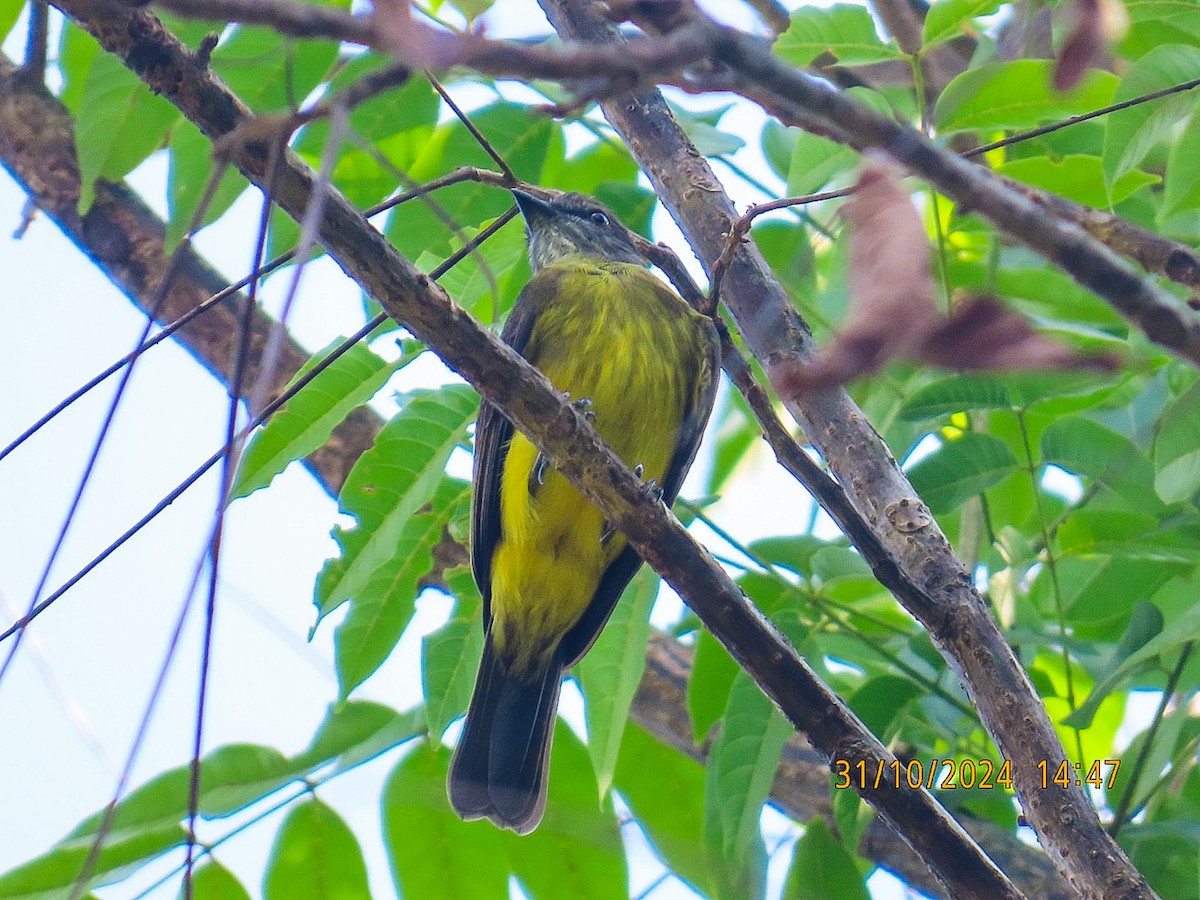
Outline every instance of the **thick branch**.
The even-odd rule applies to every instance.
[[[598,437],[585,418],[559,395],[544,377],[451,302],[444,292],[395,251],[339,193],[329,190],[320,238],[335,260],[400,322],[509,416],[606,517],[629,538],[640,554],[678,591],[798,728],[803,728],[826,757],[888,765],[895,759],[814,675],[788,644],[752,607],[716,561],[697,543]],[[149,13],[83,0],[64,0],[58,5],[215,140],[230,132],[248,117],[244,108]],[[959,896],[989,898],[1021,896],[926,791],[892,791],[867,788],[863,795],[896,824],[933,869]],[[313,191],[312,174],[290,155],[277,184],[276,198],[283,209],[299,219]],[[267,162],[266,147],[246,143],[233,151],[234,162],[251,181],[263,183]]]
[[[1037,762],[1067,758],[1038,697],[950,545],[864,415],[842,390],[814,393],[788,406],[893,557],[936,604],[911,609],[964,680],[987,728],[1013,766],[1014,782],[1027,816],[1062,874],[1086,897],[1152,897],[1142,877],[1100,825],[1091,803],[1081,789],[1041,789]],[[681,131],[658,91],[647,91],[603,103],[606,116],[630,148],[704,264],[710,268],[721,255],[736,212],[711,169]],[[736,254],[724,277],[722,295],[754,355],[763,363],[807,355],[810,334],[757,250],[748,244]],[[823,103],[803,108],[788,97],[781,101],[830,133],[841,134],[863,117],[857,108],[849,121],[828,114],[846,103],[831,87],[812,88],[815,80],[780,64],[764,43],[715,27],[722,60],[751,77],[769,71],[775,78],[767,87],[798,82]],[[540,0],[556,28],[567,39],[612,43],[621,39],[585,0]],[[891,153],[926,144],[919,135],[889,123],[896,136]],[[1123,282],[1143,286],[1117,263]],[[953,158],[956,168],[970,165]],[[1112,255],[1100,247],[1102,259]]]
[[[126,185],[99,181],[94,203],[84,217],[79,215],[80,175],[76,158],[74,124],[68,111],[35,80],[18,77],[20,69],[0,54],[0,161],[41,209],[141,309],[149,313],[168,264],[163,252],[165,225]],[[241,294],[190,322],[177,335],[192,356],[226,385],[233,356],[233,339],[240,327],[240,310],[247,299]],[[306,459],[306,466],[336,496],[354,460],[371,445],[381,423],[376,413],[362,407],[336,427],[329,442]],[[160,325],[174,320],[226,287],[227,281],[187,248],[157,313]],[[294,343],[284,342],[263,402],[276,396],[309,356]],[[259,363],[274,321],[257,309],[252,319],[246,385],[253,385],[259,373]],[[249,400],[249,386],[241,398]]]

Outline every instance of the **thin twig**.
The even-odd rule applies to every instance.
[[[1176,85],[1066,119],[1048,125],[1018,133],[997,141],[975,147],[960,154],[968,158],[985,154],[997,149],[1055,132],[1087,121],[1142,104],[1194,89],[1200,85],[1200,79],[1194,79]]]
[[[434,89],[479,145],[498,166],[506,179],[505,187],[516,187],[519,181],[507,162],[491,143],[479,130],[471,119],[456,103],[438,79],[430,72],[426,72],[426,77]]]

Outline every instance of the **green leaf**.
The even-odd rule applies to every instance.
[[[643,567],[626,590],[596,642],[576,668],[586,701],[588,748],[601,797],[607,794],[612,782],[630,709],[645,667],[646,649],[650,633],[649,615],[661,581],[651,569]]]
[[[1151,595],[1173,577],[1185,574],[1191,567],[1185,563],[1135,557],[1095,555],[1084,558],[1067,557],[1058,562],[1058,578],[1068,620],[1074,624],[1081,635],[1124,622],[1139,599]]]
[[[632,721],[624,730],[622,743],[613,782],[663,862],[679,877],[701,894],[708,893],[710,879],[707,860],[703,850],[703,826],[704,768],[691,758],[660,742]]]
[[[1111,194],[1106,190],[1101,156],[1075,154],[1056,159],[1042,156],[1008,161],[998,169],[1000,174],[1087,205],[1102,208],[1122,201],[1141,188],[1162,181],[1158,176],[1134,168],[1123,175],[1112,185]]]
[[[1155,490],[1163,502],[1172,503],[1188,499],[1200,489],[1200,382],[1198,382],[1168,406],[1160,418],[1153,448],[1153,460],[1156,471]]]
[[[366,868],[361,849],[353,833],[335,811],[316,798],[296,805],[288,814],[279,828],[268,859],[263,884],[264,900],[371,900]]]
[[[409,131],[433,128],[437,122],[440,99],[426,78],[414,74],[401,86],[384,91],[357,105],[350,111],[350,125],[361,138],[372,143]],[[369,73],[375,73],[394,64],[395,60],[390,56],[369,52],[349,60],[339,70],[330,83],[331,90],[337,92],[360,80]]]
[[[800,575],[808,576],[814,573],[813,560],[815,555],[831,546],[830,542],[809,534],[799,534],[790,536],[767,538],[752,542],[749,547],[755,558],[763,560],[774,566],[786,568]]]
[[[291,780],[303,771],[274,748],[249,744],[234,744],[220,747],[203,758],[201,768],[199,812],[208,819],[227,816],[247,806]],[[110,836],[123,837],[150,829],[177,825],[187,814],[191,766],[183,765],[162,773],[132,792],[118,805],[116,813],[111,818],[108,831]],[[78,825],[67,838],[66,844],[89,842],[100,829],[105,813],[98,812]]]
[[[470,572],[466,567],[459,567],[446,574],[447,585],[458,599],[454,614],[444,627],[426,636],[422,642],[422,679],[426,704],[430,741],[439,740],[449,723],[467,708],[483,650],[482,601]]]
[[[1167,165],[1163,203],[1160,219],[1178,212],[1200,208],[1200,124],[1194,118],[1172,143]],[[1118,188],[1114,187],[1114,202]]]
[[[524,837],[505,832],[502,838],[515,874],[531,900],[558,900],[564,898],[587,900],[607,900],[629,896],[627,864],[618,821],[610,797],[598,803],[599,792],[586,748],[566,723],[559,719],[555,728],[545,816],[536,831]]]
[[[709,444],[712,449],[712,461],[704,491],[707,495],[719,492],[752,446],[761,439],[761,430],[750,414],[747,404],[741,394],[735,390],[720,394],[712,419]]]
[[[725,892],[740,890],[745,897],[760,896],[762,874],[756,858],[756,845],[761,848],[760,817],[773,781],[783,745],[791,731],[790,725],[749,677],[739,671],[731,690],[720,732],[711,747],[707,767],[705,799],[705,842],[715,879]]]
[[[874,817],[874,809],[852,789],[833,790],[833,815],[835,827],[845,848],[855,848],[861,845],[862,836]]]
[[[1190,770],[1190,778],[1194,780],[1196,772],[1191,761],[1192,754],[1185,748],[1182,759],[1177,757],[1180,736],[1196,724],[1188,704],[1177,703],[1162,717],[1154,722],[1154,731],[1148,729],[1135,737],[1121,754],[1122,766],[1116,769],[1110,764],[1105,767],[1105,793],[1112,808],[1116,807],[1119,798],[1127,792],[1134,798],[1128,809],[1134,814],[1150,800],[1154,793],[1160,790],[1164,779],[1180,780],[1185,768]],[[1194,808],[1194,793],[1189,797],[1185,791],[1171,790],[1190,808]],[[1145,819],[1149,821],[1160,817],[1151,812]],[[1112,788],[1108,782],[1108,776],[1112,776]],[[1153,741],[1150,747],[1146,746],[1148,739]],[[1136,772],[1136,783],[1131,783]]]
[[[383,836],[398,896],[415,898],[434,897],[449,900],[472,900],[508,897],[509,866],[497,830],[487,821],[463,822],[450,808],[446,793],[446,780],[450,752],[443,748],[421,743],[403,757],[388,776],[382,795]]]
[[[1120,46],[1122,54],[1132,59],[1143,55],[1155,47],[1170,44],[1200,43],[1200,20],[1197,16],[1197,3],[1192,0],[1127,0],[1123,5],[1130,21],[1129,33]]]
[[[314,768],[336,758],[341,770],[362,762],[406,740],[421,734],[424,727],[423,714],[420,709],[401,714],[382,704],[364,701],[350,701],[331,704],[324,720],[319,727],[308,748],[292,759],[297,766]]]
[[[1123,435],[1089,419],[1078,417],[1067,417],[1054,420],[1042,434],[1040,442],[1042,459],[1077,475],[1085,475],[1101,483],[1137,505],[1149,500],[1156,509],[1160,508],[1151,493],[1154,481],[1154,469],[1148,457]]]
[[[396,361],[387,361],[376,355],[362,342],[350,348],[289,400],[251,439],[242,458],[232,490],[233,498],[244,497],[266,486],[293,461],[303,458],[325,444],[332,432],[351,412],[371,399],[396,371],[412,360],[420,351],[405,353]],[[293,384],[345,342],[339,338],[313,355],[289,383]]]
[[[191,766],[184,765],[164,772],[139,787],[122,800],[108,822],[104,847],[91,870],[88,886],[120,880],[155,857],[185,842],[187,836],[181,824],[187,815]],[[226,817],[252,804],[325,761],[307,753],[290,760],[271,747],[235,743],[214,750],[201,761],[199,813],[206,819]],[[82,869],[106,814],[102,810],[86,819],[49,852],[0,877],[0,897],[64,897]]]
[[[335,631],[335,661],[339,682],[339,695],[344,698],[378,669],[398,642],[412,616],[420,580],[432,571],[434,564],[434,551],[453,522],[466,519],[469,511],[470,483],[445,477],[428,504],[404,522],[390,558],[375,570],[367,584],[351,599],[349,612]]]
[[[1013,407],[1013,401],[1007,388],[1003,381],[993,376],[968,373],[938,380],[919,389],[906,399],[899,411],[900,418],[909,421],[922,421],[960,412],[989,409],[1007,409]]]
[[[699,632],[696,643],[696,651],[687,689],[687,703],[693,726],[694,738],[697,744],[702,743],[708,736],[710,730],[720,719],[726,707],[730,690],[740,669],[724,647],[705,629]]]
[[[1150,559],[1163,562],[1194,562],[1197,550],[1194,539],[1183,537],[1173,530],[1164,529],[1161,516],[1124,509],[1075,509],[1057,533],[1063,552],[1083,555],[1096,553],[1117,554],[1130,558]]]
[[[1064,118],[1108,105],[1118,82],[1116,76],[1097,70],[1090,71],[1077,88],[1067,92],[1057,92],[1051,86],[1052,60],[1018,60],[1013,62],[994,63],[971,69],[953,79],[938,99],[935,110],[935,119],[939,132],[948,134],[956,131],[1029,128],[1050,120]]]
[[[852,170],[857,164],[859,156],[852,148],[820,136],[801,131],[796,140],[787,174],[787,193],[791,196],[804,196],[815,193],[825,188],[835,176]]]
[[[635,184],[639,170],[624,145],[598,141],[563,161],[554,181],[555,186],[562,190],[579,192],[594,195],[601,186],[609,183]]]
[[[900,50],[889,42],[885,43],[879,36],[872,19],[865,7],[843,4],[836,4],[827,8],[803,7],[793,13],[788,30],[780,36],[775,46],[776,54],[791,65],[805,66],[824,53],[832,54],[841,65],[852,65],[893,59],[903,55]]]
[[[773,118],[768,118],[764,123],[760,138],[763,154],[770,168],[779,179],[787,180],[796,142],[804,132],[800,129],[783,125]]]
[[[351,133],[371,150],[347,145],[341,149],[331,175],[331,180],[354,204],[362,208],[373,205],[396,189],[397,171],[407,172],[436,125],[440,100],[427,80],[418,73],[413,73],[403,85],[380,92],[352,109],[349,116]],[[377,53],[367,52],[348,59],[343,56],[322,100],[329,101],[345,95],[352,85],[392,64],[392,58]],[[328,119],[319,119],[306,125],[293,144],[295,151],[315,168],[319,164],[330,136]]]
[[[192,878],[191,900],[250,900],[250,896],[245,888],[230,871],[210,857],[209,861],[197,868]],[[181,888],[179,896],[180,900],[185,900],[185,891]]]
[[[1164,629],[1162,612],[1151,603],[1139,603],[1124,635],[1104,668],[1109,674],[1094,686],[1084,703],[1062,720],[1062,724],[1081,729],[1089,727],[1100,705],[1117,686],[1132,673],[1145,667],[1153,658],[1184,643],[1200,638],[1200,607],[1194,607],[1186,611]]]
[[[910,702],[924,694],[924,689],[907,678],[891,675],[881,675],[868,680],[849,699],[848,704],[854,712],[873,733],[884,739],[892,723]]]
[[[498,321],[501,312],[509,309],[530,275],[527,263],[524,228],[519,216],[502,228],[485,243],[438,279],[439,284],[447,290],[457,303],[485,322]],[[443,255],[426,253],[418,259],[417,264],[423,271],[431,271],[444,260]],[[463,233],[474,231],[466,228]]]
[[[249,744],[232,744],[214,750],[204,758],[201,773],[201,793],[200,812],[208,818],[224,817],[247,807],[265,795],[276,790],[302,774],[305,767],[296,764],[274,748]],[[153,802],[157,800],[154,791],[144,788],[139,793]],[[184,774],[186,767],[175,771]]]
[[[288,783],[337,758],[342,768],[370,758],[419,732],[423,720],[419,711],[402,715],[377,704],[351,703],[334,706],[308,749],[289,759],[273,748],[246,744],[227,745],[215,750],[202,759],[199,812],[206,819],[224,818],[249,806]],[[130,793],[118,806],[107,827],[105,845],[90,873],[88,885],[105,884],[120,880],[159,855],[185,842],[187,836],[181,824],[187,815],[191,766],[183,765],[160,774]],[[100,811],[86,819],[49,852],[0,877],[0,896],[16,898],[64,898],[84,865],[105,815]]]
[[[170,253],[186,235],[198,208],[208,191],[208,185],[215,168],[212,143],[190,121],[183,119],[174,127],[169,144],[168,201],[169,216],[163,253]],[[219,220],[250,184],[233,166],[226,166],[204,213],[199,219],[198,228]]]
[[[1144,103],[1114,112],[1106,117],[1103,159],[1106,182],[1111,188],[1121,176],[1137,167],[1160,141],[1176,134],[1200,100],[1193,91],[1153,103]],[[1110,102],[1119,103],[1193,79],[1200,68],[1200,48],[1181,45],[1166,45],[1154,48],[1130,67],[1121,79]]]
[[[980,16],[991,15],[1000,7],[1000,0],[939,0],[929,7],[923,26],[922,47],[927,49],[935,45],[975,31],[976,30],[970,20]]]
[[[88,70],[76,114],[76,137],[81,180],[80,211],[87,212],[94,198],[94,182],[99,178],[119,181],[165,143],[168,130],[181,116],[174,106],[152,92],[112,54],[101,52],[95,55]]]
[[[269,28],[246,26],[240,26],[212,52],[212,68],[253,112],[279,112],[297,109],[311,91],[321,83],[337,57],[338,45],[331,41],[296,41]],[[349,3],[330,4],[347,8]]]
[[[869,900],[870,896],[852,855],[832,833],[821,817],[814,817],[807,825],[803,834],[796,844],[782,895],[784,900]]]
[[[8,900],[66,900],[72,895],[76,881],[88,866],[89,875],[83,886],[88,888],[121,880],[136,871],[148,861],[186,842],[186,834],[179,822],[173,824],[146,828],[128,836],[110,835],[96,859],[90,861],[92,839],[59,845],[42,855],[19,866],[0,876],[0,896]]]
[[[1011,450],[1002,440],[991,435],[967,431],[959,439],[947,441],[936,451],[913,466],[908,472],[910,481],[921,497],[934,513],[950,511],[966,500],[998,484],[1006,477],[1021,468]]]
[[[395,556],[395,549],[409,519],[427,503],[442,482],[444,469],[451,452],[465,440],[466,427],[476,416],[478,398],[472,390],[462,385],[449,385],[438,390],[417,392],[377,436],[375,445],[356,462],[339,495],[341,509],[358,519],[356,529],[333,529],[343,555],[328,562],[318,578],[315,602],[319,611],[318,621],[367,585],[377,570]]]
[[[83,95],[92,63],[101,50],[95,38],[73,22],[68,19],[64,21],[58,57],[59,66],[64,76],[64,83],[59,98],[66,108],[77,116],[83,101]]]

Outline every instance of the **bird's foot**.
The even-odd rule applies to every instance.
[[[649,479],[642,484],[643,489],[653,500],[661,502],[665,492],[655,479]],[[600,539],[602,545],[607,543],[615,532],[615,528],[606,521]],[[644,473],[644,464],[638,463],[633,466],[634,475],[641,479]]]
[[[655,479],[649,479],[643,483],[643,488],[649,496],[656,500],[661,501],[664,494],[663,488],[659,486]],[[644,473],[644,465],[638,462],[633,468],[634,475],[641,479]]]
[[[571,405],[582,414],[584,418],[591,422],[596,421],[596,414],[591,408],[593,404],[592,400],[588,398],[582,398],[571,401]],[[568,391],[566,395],[569,400],[570,396]]]
[[[535,495],[538,488],[544,484],[546,471],[549,461],[545,454],[539,451],[530,472],[528,483],[528,488],[531,495]],[[570,392],[564,392],[566,397],[574,408],[580,412],[588,421],[595,421],[596,415],[591,409],[593,401],[587,398],[582,398],[570,401]]]

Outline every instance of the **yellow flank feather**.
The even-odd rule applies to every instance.
[[[627,464],[643,466],[643,478],[662,484],[675,450],[684,411],[692,401],[698,360],[704,360],[703,331],[689,320],[697,315],[644,269],[631,264],[573,257],[546,267],[536,277],[562,279],[552,301],[541,309],[523,354],[574,400],[590,399],[596,429]],[[502,537],[492,559],[492,638],[516,674],[532,674],[546,666],[564,635],[579,621],[594,595],[604,571],[626,544],[619,532],[602,539],[608,529],[603,517],[564,477],[547,465],[540,485],[530,478],[539,453],[523,434],[515,433],[504,462],[500,500]]]

